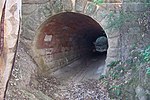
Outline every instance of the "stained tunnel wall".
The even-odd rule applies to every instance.
[[[58,68],[53,66],[60,66],[61,63],[59,63],[60,60],[56,61],[55,59],[56,63],[50,61],[55,58],[54,57],[57,59],[57,54],[59,57],[60,58],[59,54],[59,53],[55,54],[56,56],[51,55],[48,53],[52,53],[52,51],[55,51],[56,53],[55,49],[51,48],[45,48],[43,44],[43,49],[37,49],[37,39],[39,35],[38,31],[43,27],[43,24],[45,24],[47,19],[58,14],[60,13],[67,12],[72,12],[85,15],[88,16],[93,19],[93,21],[93,22],[88,23],[84,32],[84,33],[89,32],[87,33],[93,32],[89,29],[92,27],[92,23],[94,22],[95,23],[96,21],[97,25],[94,27],[98,27],[102,26],[106,33],[108,38],[108,45],[109,45],[106,62],[107,64],[112,61],[115,60],[119,59],[119,49],[118,45],[119,39],[119,31],[117,30],[111,30],[111,31],[106,29],[108,23],[107,18],[107,17],[109,14],[109,9],[104,9],[107,8],[111,8],[111,5],[107,5],[107,7],[106,7],[103,5],[97,5],[92,2],[85,0],[76,0],[75,2],[73,1],[68,2],[67,5],[63,5],[65,4],[60,1],[56,2],[55,3],[51,1],[49,2],[37,4],[29,3],[23,3],[23,31],[21,35],[21,41],[25,46],[27,48],[26,50],[33,60],[35,60],[37,64],[37,69],[41,69],[45,71],[44,72],[48,70],[54,70]],[[80,30],[82,30],[82,34],[83,33],[84,24],[81,23],[81,21],[78,23],[80,23],[80,24],[72,26],[69,31],[74,31],[72,32],[81,34]],[[71,55],[72,56],[68,58],[73,58],[73,59],[77,57],[77,55],[73,55],[73,53],[66,53],[69,55]],[[114,8],[114,10],[119,9],[120,5],[121,4],[118,4],[113,6]],[[74,26],[78,26],[78,32],[73,30]],[[62,8],[58,8],[57,5],[58,4],[62,5]],[[60,61],[63,63],[69,61],[65,59],[64,61]],[[64,57],[66,54],[65,52],[64,54],[60,54],[60,55]],[[28,9],[28,8],[30,5],[32,9]],[[73,16],[71,17],[72,21],[74,20]],[[82,37],[82,35],[77,35],[80,37]],[[48,54],[48,55],[44,57],[45,54]],[[65,24],[68,21],[64,21]],[[67,49],[67,47],[66,47],[62,49]],[[44,64],[44,62],[47,62],[47,64]],[[68,7],[70,4],[71,8]],[[51,67],[47,67],[50,65],[51,65]],[[54,30],[56,27],[52,29]],[[58,27],[56,30],[58,31]],[[94,30],[96,31],[98,28]],[[40,67],[45,66],[42,68]],[[41,27],[40,28],[40,29],[37,28]],[[60,50],[56,49],[58,50],[57,52]],[[43,39],[44,41],[44,36]],[[50,40],[51,41],[52,37]]]
[[[35,40],[35,49],[36,49],[35,53],[36,57],[36,61],[43,71],[52,71],[64,66],[80,58],[91,54],[93,49],[95,48],[93,42],[95,42],[98,37],[102,36],[106,36],[103,30],[99,24],[91,18],[85,15],[84,15],[77,13],[65,12],[67,13],[61,13],[51,17],[47,20],[40,26],[38,34]]]

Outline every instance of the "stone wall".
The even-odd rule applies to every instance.
[[[149,14],[150,16],[149,8],[150,10],[149,4],[143,3],[132,3],[134,4],[130,3],[132,4],[123,4],[122,7],[124,12],[130,16],[129,19],[130,17],[130,22],[127,20],[125,21],[123,26],[121,28],[121,46],[120,44],[121,50],[121,60],[124,61],[128,58],[132,51],[130,50],[135,49],[140,50],[146,47],[150,44],[150,39],[149,41],[150,35],[149,36],[150,28],[150,22],[149,17],[150,19]]]
[[[35,1],[31,0],[33,1],[23,1],[23,31],[21,35],[21,39],[24,44],[28,47],[28,51],[31,56],[32,56],[34,50],[31,48],[34,44],[34,42],[33,41],[38,34],[37,31],[40,26],[44,23],[44,21],[52,16],[56,15],[60,13],[69,12],[74,12],[82,14],[90,17],[100,24],[101,28],[102,27],[106,34],[108,38],[109,46],[108,51],[107,60],[106,60],[108,63],[113,60],[118,60],[120,55],[118,53],[120,52],[113,52],[115,51],[119,51],[119,46],[118,48],[119,42],[120,37],[119,39],[120,32],[119,34],[119,29],[112,30],[110,31],[106,29],[107,27],[107,20],[108,20],[107,16],[109,13],[110,12],[115,10],[119,11],[121,6],[120,4],[105,4],[97,5],[89,1],[85,0],[78,0],[74,1],[68,0],[69,1],[63,0],[53,0],[49,2],[50,1],[41,1],[39,2]],[[117,13],[116,11],[116,17],[117,15],[118,11]],[[65,3],[66,1],[67,3],[67,4]],[[74,56],[73,53],[72,56]],[[64,60],[66,60],[65,58]]]

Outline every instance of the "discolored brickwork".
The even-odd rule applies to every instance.
[[[21,36],[21,38],[22,38],[28,41],[24,42],[24,43],[29,49],[29,53],[31,52],[31,57],[32,55],[36,62],[40,62],[46,66],[44,62],[43,58],[40,57],[37,52],[41,52],[42,53],[46,51],[51,54],[52,53],[57,52],[56,55],[62,57],[62,56],[66,56],[66,54],[70,55],[70,57],[64,58],[61,62],[65,64],[70,62],[65,59],[70,59],[69,61],[79,57],[82,53],[80,53],[86,50],[81,50],[76,46],[81,46],[79,45],[71,45],[74,44],[67,39],[71,38],[77,41],[76,44],[78,44],[83,43],[76,40],[82,40],[84,39],[82,33],[92,34],[94,33],[94,35],[93,36],[89,35],[89,37],[91,36],[92,38],[95,34],[95,36],[91,42],[91,43],[95,41],[98,36],[99,35],[96,35],[99,31],[104,31],[99,34],[104,33],[108,38],[108,44],[110,48],[108,48],[108,53],[111,49],[115,49],[119,50],[118,43],[120,38],[119,37],[119,32],[118,30],[114,30],[110,31],[106,29],[107,27],[107,16],[111,10],[115,10],[118,9],[119,11],[120,4],[111,5],[109,4],[96,5],[90,1],[84,0],[80,1],[82,0],[68,1],[67,5],[65,0],[54,2],[55,0],[51,2],[55,3],[53,4],[49,2],[44,3],[44,0],[42,3],[38,4],[31,2],[25,3],[24,1],[23,6],[23,32]],[[107,55],[108,59],[106,60],[109,64],[110,61],[119,59],[119,52],[115,52],[115,54],[111,55],[112,54]],[[52,60],[54,61],[56,60],[53,60],[53,56],[49,55],[50,59],[46,61],[54,65],[56,64],[50,61]],[[36,45],[38,49],[39,48],[45,48],[45,49],[46,50],[40,50],[42,51],[36,49],[31,45]],[[75,52],[69,54],[69,53],[61,54],[62,51],[66,51]],[[42,35],[37,31],[44,31],[47,36],[43,35]],[[69,17],[68,12],[75,12],[70,14],[74,14]],[[64,13],[64,17],[59,17],[62,15],[58,13]],[[31,10],[26,9],[29,5]],[[59,66],[63,64],[58,64],[59,60],[56,66]],[[82,49],[87,45],[82,45]],[[81,16],[86,16],[85,18],[81,18]],[[48,25],[48,23],[51,19],[50,25]],[[92,28],[94,32],[90,32]],[[43,28],[44,26],[50,28]],[[71,34],[73,36],[67,35],[71,33]],[[50,40],[47,40],[48,36]],[[39,44],[37,46],[37,40]],[[32,52],[36,52],[35,55]],[[46,49],[47,46],[50,48]],[[69,18],[70,22],[66,20],[68,20]],[[49,32],[45,32],[46,30]],[[55,68],[54,66],[51,68]],[[49,69],[46,68],[45,70]],[[45,43],[42,42],[45,41]],[[110,10],[107,9],[109,8]],[[56,17],[55,19],[53,18]],[[68,23],[66,24],[63,23]],[[76,34],[81,34],[79,35]],[[39,38],[36,37],[41,37]],[[42,55],[44,54],[39,54]],[[117,55],[115,56],[112,55]]]
[[[73,13],[68,13],[62,13],[54,16],[45,21],[41,27],[40,27],[38,35],[35,40],[35,48],[39,53],[37,59],[42,57],[43,60],[46,66],[50,66],[49,67],[48,69],[52,68],[57,69],[63,66],[68,64],[73,61],[90,53],[92,53],[92,49],[94,49],[94,44],[93,44],[98,37],[102,36],[106,36],[106,35],[103,30],[98,23],[89,17],[81,14]],[[38,66],[43,66],[39,63],[40,65]]]

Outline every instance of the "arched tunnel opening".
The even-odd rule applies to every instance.
[[[38,31],[38,36],[36,37],[35,44],[35,48],[37,49],[38,53],[36,51],[35,55],[39,53],[37,62],[40,67],[41,67],[42,73],[44,72],[45,73],[56,77],[63,81],[71,80],[73,81],[77,81],[77,80],[81,81],[85,79],[96,78],[98,78],[104,67],[107,54],[108,43],[106,34],[105,33],[101,26],[94,20],[90,17],[82,14],[70,12],[65,12],[53,16],[46,20],[41,26]]]

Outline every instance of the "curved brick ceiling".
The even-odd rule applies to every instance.
[[[103,30],[98,23],[91,18],[85,15],[80,14],[76,13],[69,12],[67,13],[61,13],[49,18],[42,26],[40,29],[40,33],[38,38],[37,47],[40,48],[44,48],[56,46],[56,42],[58,45],[58,41],[60,44],[64,46],[69,44],[66,42],[70,42],[73,37],[73,40],[77,39],[79,40],[78,42],[83,39],[85,39],[88,41],[86,42],[91,42],[91,43],[95,41],[97,37],[101,36],[104,32]],[[43,43],[45,36],[46,35],[52,35],[52,40],[46,43]]]

